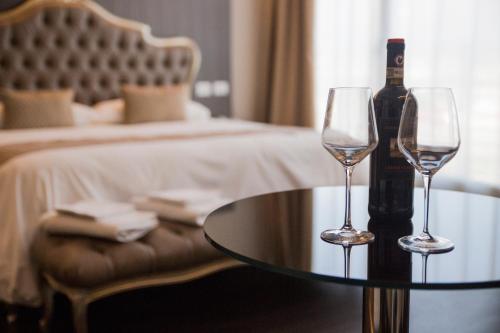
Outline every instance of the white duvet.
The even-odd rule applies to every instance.
[[[187,188],[218,189],[223,196],[236,199],[266,192],[321,185],[342,184],[344,178],[341,166],[321,147],[319,134],[311,130],[286,127],[272,127],[268,125],[225,119],[213,120],[202,122],[181,122],[72,128],[0,131],[0,145],[57,139],[76,140],[95,138],[139,137],[160,134],[184,135],[206,133],[229,133],[212,137],[106,144],[47,150],[29,153],[13,158],[0,166],[0,299],[9,302],[30,305],[39,305],[40,297],[36,269],[30,260],[29,249],[30,243],[39,223],[40,215],[60,204],[86,199],[129,201],[133,196],[144,195],[154,190]],[[234,132],[245,132],[238,135]]]

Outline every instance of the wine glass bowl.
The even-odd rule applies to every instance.
[[[360,87],[343,87],[330,89],[322,135],[322,143],[325,149],[333,155],[339,162],[345,166],[353,166],[357,164],[366,157],[369,153],[375,149],[378,143],[378,135],[374,115],[374,110],[372,92],[370,88]]]
[[[375,119],[372,93],[371,88],[359,87],[330,88],[322,135],[322,145],[333,157],[343,165],[346,176],[346,200],[344,225],[339,229],[333,229],[322,232],[321,237],[325,241],[346,246],[365,244],[373,240],[375,236],[367,231],[359,231],[353,228],[351,222],[350,197],[351,180],[353,168],[375,149],[378,143],[378,136]]]
[[[427,253],[438,253],[450,251],[454,248],[454,244],[449,240],[438,236],[431,235],[428,230],[429,202],[431,179],[441,168],[455,156],[460,146],[460,138],[458,118],[453,94],[450,88],[410,88],[407,94],[401,119],[398,135],[398,148],[412,166],[422,175],[424,182],[424,225],[423,232],[417,236],[406,236],[399,239],[398,243],[403,249],[414,252]]]
[[[433,175],[443,166],[456,155],[460,145],[458,119],[452,91],[448,88],[411,88],[408,93],[403,108],[398,137],[398,148],[408,161],[419,173]]]

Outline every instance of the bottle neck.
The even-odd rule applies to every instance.
[[[386,80],[386,86],[404,86],[404,44],[388,44],[387,49],[387,57]]]
[[[385,85],[389,87],[404,87],[404,80],[403,78],[399,79],[391,78],[393,79],[386,78],[386,82]]]

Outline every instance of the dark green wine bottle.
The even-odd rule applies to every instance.
[[[386,82],[385,87],[375,95],[374,100],[375,114],[379,137],[378,147],[371,153],[370,162],[369,205],[369,213],[372,218],[409,219],[413,214],[413,203],[414,169],[405,159],[398,149],[397,142],[397,135],[403,106],[407,91],[404,85],[404,39],[389,39],[387,45],[387,59]]]

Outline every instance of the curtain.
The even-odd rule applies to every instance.
[[[376,92],[383,86],[385,73],[386,38],[401,37],[406,39],[405,74],[405,87],[420,86],[447,86],[453,89],[459,114],[462,144],[458,153],[435,177],[436,186],[444,179],[484,183],[498,187],[500,183],[500,51],[500,19],[500,2],[496,0],[423,0],[419,1],[397,0],[317,0],[314,28],[315,38],[316,85],[315,102],[317,127],[321,124],[326,104],[326,97],[329,87],[346,85],[369,86]]]
[[[314,0],[258,0],[259,23],[258,40],[259,49],[254,51],[258,61],[257,70],[258,70],[256,96],[256,120],[275,124],[286,125],[313,126],[314,121],[313,74],[313,34]]]

